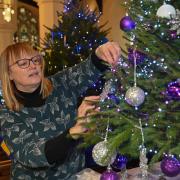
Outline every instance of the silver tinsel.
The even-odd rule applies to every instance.
[[[105,83],[105,85],[101,94],[100,95],[100,100],[103,101],[107,98],[108,93],[111,91],[112,82],[113,81],[109,80]]]
[[[125,95],[125,99],[127,103],[133,106],[138,106],[142,104],[144,102],[145,96],[144,91],[140,88],[135,86],[130,88],[129,88]]]
[[[109,146],[108,148],[108,143],[105,139],[104,141],[102,141],[96,144],[93,149],[92,152],[92,156],[94,160],[98,165],[103,166],[107,166],[107,165],[112,163],[115,159],[116,157],[116,153],[110,151]]]
[[[139,164],[141,171],[142,180],[147,180],[148,178],[148,165],[147,164],[148,160],[146,156],[146,148],[144,147],[142,147],[140,151],[140,164]]]

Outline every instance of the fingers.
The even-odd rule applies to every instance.
[[[69,132],[73,138],[77,138],[81,135],[79,134],[86,133],[88,131],[90,130],[85,127],[88,122],[90,122],[90,120],[88,116],[93,114],[98,111],[98,109],[95,105],[94,103],[96,103],[100,98],[100,96],[87,96],[89,97],[85,97],[85,98],[82,102],[78,109],[78,119],[75,125],[71,128]]]
[[[116,65],[120,56],[121,50],[120,52],[120,48],[118,44],[119,43],[113,42],[108,42],[100,46],[96,49],[96,52],[95,52],[98,57],[103,60],[109,63],[109,64],[114,66],[115,65]]]
[[[97,102],[100,98],[100,96],[88,96],[90,97],[86,97],[81,104],[78,109],[78,117],[81,118],[79,117],[84,117],[86,116],[88,112],[93,111],[96,107],[94,103]]]
[[[121,50],[118,44],[119,43],[113,42],[111,43],[113,47],[112,49],[113,53],[113,58],[115,62],[115,64],[118,60],[120,56]]]
[[[70,127],[69,133],[73,139],[78,139],[79,138],[81,134],[85,133],[89,130],[88,129],[81,125],[76,124],[76,125],[71,128]]]
[[[85,117],[89,111],[95,109],[95,105],[82,104],[79,108],[78,115],[78,117]]]
[[[97,102],[98,100],[99,102],[100,96],[87,96],[89,97],[85,97],[83,102],[85,103],[89,103],[92,104]]]

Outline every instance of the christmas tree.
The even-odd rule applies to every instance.
[[[64,4],[64,12],[57,12],[58,20],[58,25],[54,25],[54,27],[52,28],[45,27],[50,31],[47,33],[43,43],[44,48],[42,50],[44,53],[44,58],[47,64],[46,69],[46,74],[49,75],[53,74],[60,70],[77,64],[88,57],[91,52],[96,49],[97,46],[106,42],[108,40],[104,37],[108,34],[108,30],[102,30],[105,24],[101,26],[98,26],[99,18],[101,13],[98,13],[96,10],[92,11],[79,0],[78,1],[71,0]]]
[[[164,174],[168,176],[176,176],[180,171],[180,163],[178,160],[180,152],[180,145],[179,141],[180,137],[180,80],[180,48],[180,31],[179,27],[180,21],[180,16],[178,8],[180,5],[177,1],[167,1],[167,4],[160,0],[147,0],[147,1],[133,0],[124,2],[123,6],[127,8],[128,15],[122,18],[120,22],[120,27],[126,34],[124,38],[128,41],[127,45],[127,49],[122,49],[124,55],[120,58],[118,66],[106,74],[107,82],[101,97],[100,107],[101,111],[92,117],[92,121],[88,126],[93,129],[85,136],[85,144],[95,144],[93,151],[93,157],[96,163],[103,166],[111,165],[115,152],[134,158],[140,157],[140,168],[142,168],[142,175],[147,177],[147,161],[146,154],[152,155],[151,162],[152,163],[162,160],[161,167]],[[172,163],[171,169],[166,167]]]

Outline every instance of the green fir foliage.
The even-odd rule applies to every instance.
[[[170,94],[166,91],[170,82],[175,82],[179,83],[178,89],[180,86],[180,67],[179,63],[180,57],[180,45],[179,36],[172,38],[170,34],[171,25],[167,22],[171,21],[165,18],[161,18],[156,16],[157,9],[163,4],[163,1],[154,2],[149,0],[144,1],[136,0],[127,1],[126,7],[130,16],[136,24],[136,28],[126,33],[125,38],[131,41],[131,37],[135,36],[134,44],[128,42],[127,47],[143,53],[141,60],[143,61],[137,64],[137,86],[141,88],[146,93],[144,103],[136,108],[128,104],[125,100],[125,94],[128,89],[134,85],[134,71],[133,64],[129,59],[127,50],[123,50],[126,54],[122,59],[120,64],[113,73],[109,72],[106,76],[107,79],[111,79],[112,82],[116,82],[116,90],[115,95],[121,102],[113,104],[111,98],[100,103],[101,112],[93,116],[91,124],[98,127],[85,136],[85,143],[89,142],[94,143],[103,140],[104,134],[106,130],[107,119],[109,119],[111,132],[110,130],[108,134],[109,138],[108,139],[112,149],[116,149],[122,154],[126,155],[129,157],[139,157],[139,148],[142,143],[142,139],[139,122],[141,119],[144,135],[144,144],[147,149],[147,153],[151,153],[152,157],[151,162],[156,162],[162,159],[164,153],[177,155],[175,156],[178,157],[180,153],[180,145],[179,141],[180,137],[180,97],[176,92],[176,95]],[[172,1],[172,5],[176,8],[180,7],[176,1]]]

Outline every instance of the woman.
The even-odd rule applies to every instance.
[[[48,179],[52,180],[59,179],[76,179],[74,175],[84,167],[84,158],[82,150],[76,146],[82,141],[76,136],[86,131],[82,121],[76,121],[75,119],[86,115],[87,111],[94,108],[93,104],[89,104],[84,101],[79,107],[78,112],[76,109],[77,99],[88,87],[94,81],[103,73],[99,69],[100,59],[112,65],[116,65],[120,52],[119,46],[111,41],[97,48],[95,54],[87,58],[87,60],[76,66],[58,73],[48,78],[44,77],[44,62],[42,57],[39,53],[26,43],[18,43],[7,47],[1,55],[0,60],[0,75],[2,83],[2,87],[3,97],[5,101],[5,106],[0,112],[1,134],[14,157],[12,161],[11,176],[14,180],[22,179],[33,180]],[[98,100],[98,95],[85,98],[89,100]]]

